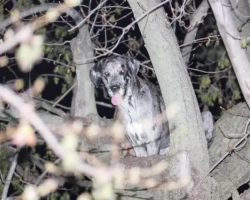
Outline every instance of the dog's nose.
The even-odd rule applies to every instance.
[[[111,91],[115,93],[116,92],[120,89],[120,86],[118,85],[114,85],[110,87]]]

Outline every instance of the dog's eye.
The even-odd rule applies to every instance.
[[[110,73],[106,72],[104,74],[105,77],[109,77],[110,75]]]

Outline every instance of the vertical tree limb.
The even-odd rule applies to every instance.
[[[91,113],[96,114],[97,112],[95,103],[94,92],[94,87],[90,80],[89,75],[89,71],[93,64],[92,62],[86,63],[87,59],[94,57],[94,49],[90,37],[88,26],[84,24],[79,30],[77,37],[72,40],[70,45],[72,50],[73,54],[74,61],[76,65],[76,86],[74,90],[73,100],[72,98],[71,112],[72,116],[77,117],[85,117]]]

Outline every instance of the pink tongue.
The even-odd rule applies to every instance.
[[[117,94],[113,96],[111,100],[112,104],[116,106],[121,104],[122,102],[122,96],[119,94]]]

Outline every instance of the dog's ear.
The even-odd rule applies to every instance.
[[[132,58],[128,58],[128,62],[127,64],[129,73],[132,75],[137,75],[138,71],[139,71],[140,63],[138,60]]]
[[[90,69],[90,79],[96,87],[99,87],[102,81],[101,73],[103,61],[102,60],[98,62]]]

